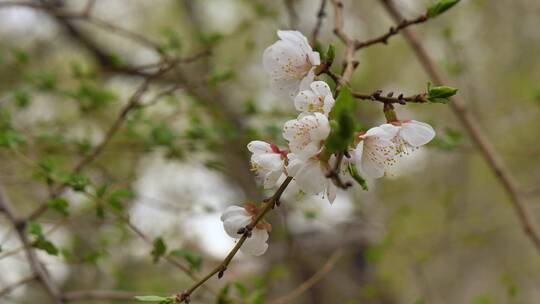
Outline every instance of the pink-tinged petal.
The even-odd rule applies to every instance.
[[[314,118],[316,122],[317,126],[317,127],[311,130],[310,131],[310,138],[313,140],[325,140],[328,136],[330,132],[330,127],[328,119],[326,116],[320,113],[314,113]]]
[[[386,139],[390,139],[394,138],[397,134],[399,130],[399,127],[397,127],[391,124],[383,124],[383,125],[369,129],[363,136],[364,137],[377,137]]]
[[[221,219],[223,222],[224,229],[229,236],[233,238],[238,238],[242,236],[237,233],[239,229],[244,227],[251,222],[251,218],[245,209],[241,207],[237,206],[229,206],[222,215]]]
[[[299,188],[307,194],[311,195],[320,193],[324,191],[327,185],[327,179],[322,169],[319,161],[315,160],[308,160],[297,173],[294,177]]]
[[[287,156],[288,160],[288,164],[286,168],[287,174],[289,176],[295,176],[302,167],[304,165],[304,161],[300,158],[294,153],[289,153]]]
[[[332,95],[326,95],[325,99],[324,100],[323,110],[324,114],[328,116],[330,113],[335,103],[335,100]]]
[[[299,129],[300,125],[299,121],[296,119],[286,121],[284,125],[282,134],[284,138],[285,139],[290,142],[296,139],[296,135],[301,131]]]
[[[277,33],[278,37],[283,40],[290,40],[297,43],[303,43],[307,44],[308,42],[307,38],[300,32],[299,31],[287,30],[278,30]]]
[[[265,178],[263,183],[263,187],[266,189],[270,189],[276,186],[276,184],[279,178],[283,175],[283,171],[279,170],[280,171],[273,171],[268,173]]]
[[[273,171],[278,170],[283,167],[283,162],[281,158],[281,155],[276,153],[263,153],[265,154],[261,154],[253,155],[251,160],[255,163],[260,167],[269,171]]]
[[[309,59],[311,64],[315,66],[316,66],[320,65],[321,61],[320,60],[320,54],[318,52],[314,51],[310,53],[309,54]]]
[[[368,177],[375,179],[384,176],[385,170],[383,163],[381,163],[369,157],[366,157],[366,153],[364,153],[363,157],[361,160],[360,164],[361,164],[360,168],[361,172],[367,176]]]
[[[310,86],[312,91],[316,93],[315,94],[322,96],[326,96],[328,95],[332,96],[332,93],[330,88],[326,82],[322,81],[315,81],[310,84]]]
[[[319,154],[321,150],[321,146],[319,141],[314,141],[310,142],[302,148],[300,149],[294,149],[297,151],[294,151],[300,158],[306,160],[315,156]]]
[[[246,239],[246,240],[240,250],[244,253],[256,256],[259,256],[265,253],[268,248],[267,240],[269,239],[268,231],[264,229],[256,229],[258,228],[252,230],[252,233],[250,237]]]
[[[307,73],[301,80],[299,84],[298,91],[296,92],[303,90],[308,90],[309,88],[309,86],[313,81],[315,77],[315,73],[314,72],[315,68],[311,68]]]
[[[295,97],[294,102],[295,106],[297,110],[302,111],[309,112],[313,104],[317,97],[315,95],[312,91],[308,90],[303,90],[305,91],[302,91]]]
[[[409,144],[414,147],[418,147],[426,144],[430,141],[435,137],[435,132],[433,128],[428,124],[422,122],[414,121],[403,123],[399,133],[402,138]]]
[[[328,179],[327,195],[328,201],[329,199],[330,204],[333,204],[337,195],[337,188],[333,183],[332,181]]]
[[[270,144],[263,141],[255,140],[256,141],[251,141],[247,146],[248,150],[254,154],[268,153],[272,153],[273,151]]]
[[[359,169],[361,166],[361,161],[363,153],[364,143],[364,141],[360,141],[357,145],[353,151],[352,155],[355,162],[357,168]]]

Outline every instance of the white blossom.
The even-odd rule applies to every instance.
[[[235,206],[229,206],[224,212],[221,217],[221,221],[223,222],[224,229],[229,236],[235,239],[239,239],[243,236],[237,232],[248,225],[249,225],[257,214],[253,205],[246,205],[245,207]],[[240,250],[247,254],[259,256],[265,253],[268,247],[267,241],[269,237],[268,233],[269,225],[265,222],[261,222],[251,230],[251,236],[247,238]]]
[[[270,78],[272,87],[279,96],[293,98],[298,94],[299,90],[305,89],[313,80],[315,75],[314,73],[315,67],[320,64],[320,58],[319,53],[314,51],[309,44],[307,38],[297,31],[277,31],[280,40],[276,42],[265,50],[263,54],[263,67]]]
[[[283,136],[289,143],[289,147],[292,153],[305,160],[310,158],[319,153],[322,147],[322,143],[328,136],[330,132],[330,125],[327,117],[320,113],[314,113],[307,115],[301,113],[297,119],[287,121],[283,128]]]
[[[264,188],[268,189],[274,187],[277,181],[284,173],[285,168],[284,165],[284,160],[286,157],[286,152],[281,150],[277,146],[261,141],[257,140],[255,141],[251,141],[247,146],[248,150],[252,153],[251,160],[251,170],[254,171],[258,178],[262,180]]]
[[[385,174],[386,168],[396,163],[396,151],[394,142],[392,140],[396,135],[398,131],[398,128],[390,124],[386,124],[382,126],[371,128],[364,134],[359,136],[360,140],[353,152],[355,163],[360,173],[370,178],[380,178]]]
[[[296,109],[303,112],[318,112],[322,113],[327,116],[328,116],[335,102],[332,92],[328,84],[323,81],[315,81],[310,84],[310,90],[303,90],[295,97],[294,101]]]
[[[287,171],[288,175],[293,177],[298,187],[305,193],[309,195],[314,195],[324,193],[331,204],[335,200],[337,192],[337,188],[334,184],[331,179],[326,177],[327,174],[330,170],[329,164],[314,157],[308,159],[304,159],[293,153],[288,153],[288,160]]]
[[[387,124],[380,126],[383,128],[389,130],[398,129],[392,140],[395,146],[396,152],[399,156],[409,155],[415,150],[431,141],[435,136],[435,131],[429,124],[413,120],[408,120],[404,121],[398,121],[391,124]]]

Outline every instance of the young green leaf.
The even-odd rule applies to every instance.
[[[429,6],[427,10],[427,15],[429,18],[433,18],[445,12],[451,8],[459,2],[461,0],[439,0],[439,1]]]
[[[430,81],[429,83],[428,81],[427,88],[427,98],[430,102],[439,103],[447,103],[451,100],[448,99],[453,96],[457,93],[458,89],[452,87],[446,86],[433,86]]]
[[[153,251],[152,249],[151,254],[153,257],[153,262],[155,263],[165,254],[167,249],[165,243],[161,237],[158,237],[154,242]]]
[[[33,245],[36,248],[43,250],[49,254],[54,256],[58,255],[59,251],[53,243],[48,240],[42,235],[40,235],[35,241]]]
[[[346,150],[353,140],[356,127],[356,119],[355,114],[357,103],[351,93],[349,88],[345,86],[342,89],[336,100],[336,102],[329,116],[333,119],[330,123],[331,127],[331,131],[325,143],[326,153],[329,155],[336,152]]]
[[[67,200],[66,199],[57,197],[50,200],[49,200],[48,204],[50,208],[56,211],[62,215],[65,216],[69,215],[69,209],[68,211],[69,204]]]
[[[42,228],[41,224],[38,223],[33,221],[28,221],[26,227],[28,233],[35,236],[39,236],[42,235]]]
[[[165,297],[153,295],[148,295],[144,296],[135,296],[134,298],[139,301],[146,302],[157,302],[166,301],[172,298],[170,297]]]
[[[183,249],[177,249],[170,252],[171,255],[184,258],[185,260],[189,265],[191,270],[197,271],[201,269],[202,263],[202,257],[196,253]]]
[[[349,164],[347,168],[352,178],[361,186],[363,190],[368,191],[368,188],[366,180],[360,175],[357,169],[355,164]]]

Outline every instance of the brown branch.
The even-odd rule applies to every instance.
[[[410,20],[403,19],[394,27],[390,27],[389,31],[381,36],[364,41],[355,41],[355,49],[358,50],[379,43],[386,44],[388,43],[388,39],[397,34],[402,30],[409,26],[416,24],[422,23],[428,20],[428,15],[425,13],[414,19]]]
[[[334,7],[334,17],[335,21],[334,30],[335,35],[346,45],[346,50],[344,64],[344,69],[339,81],[338,89],[350,81],[353,73],[359,63],[358,61],[354,59],[355,51],[355,41],[346,34],[344,30],[343,11],[343,4],[341,0],[331,0]]]
[[[517,184],[504,165],[503,161],[479,126],[477,122],[468,110],[463,101],[459,96],[453,96],[450,104],[452,109],[481,153],[481,154],[507,193],[516,212],[523,230],[535,246],[540,253],[540,236],[536,230],[534,222],[527,205],[520,194]],[[438,68],[433,61],[416,33],[411,28],[404,28],[402,32],[405,38],[410,45],[418,59],[427,73],[435,84],[442,84],[447,83],[446,77]],[[389,13],[396,22],[399,23],[404,19],[399,11],[391,0],[380,0]]]
[[[18,219],[12,207],[12,205],[8,200],[1,186],[0,187],[0,210],[6,215],[7,219],[11,222],[15,229],[18,237],[23,245],[29,265],[34,275],[41,284],[54,303],[59,304],[63,303],[60,290],[59,289],[52,280],[45,267],[40,261],[36,254],[29,238],[26,232],[26,221]]]
[[[1,291],[0,289],[0,297],[2,297],[8,294],[12,291],[26,284],[35,280],[36,280],[36,276],[34,275],[32,275],[21,279],[20,280],[13,283],[4,287]]]
[[[287,177],[274,194],[269,198],[265,200],[265,204],[255,219],[253,219],[251,223],[244,228],[245,231],[243,235],[222,262],[211,271],[208,274],[185,291],[177,295],[178,302],[182,302],[189,303],[191,294],[216,274],[218,274],[218,278],[221,278],[226,270],[229,264],[244,243],[250,235],[251,232],[255,227],[265,216],[268,212],[278,205],[282,194],[293,179],[292,177]]]
[[[63,297],[66,302],[85,301],[93,300],[108,301],[135,301],[133,297],[142,294],[141,292],[120,291],[114,290],[89,290],[85,291],[78,291],[66,292]]]
[[[294,1],[296,0],[284,0],[284,2],[289,19],[289,25],[291,29],[296,29],[298,24],[298,14],[294,6]]]
[[[317,42],[320,31],[321,27],[322,29],[323,20],[326,15],[325,10],[327,2],[327,0],[321,0],[320,6],[317,14],[317,18],[316,23],[312,32],[311,39],[312,45],[315,46]]]
[[[311,288],[321,280],[333,269],[335,265],[338,261],[343,255],[344,251],[343,249],[338,249],[330,256],[325,264],[315,273],[307,280],[301,284],[296,288],[287,294],[278,298],[269,301],[268,303],[273,304],[281,304],[292,303],[292,299],[293,300],[298,297]]]
[[[366,100],[377,101],[383,103],[396,104],[400,104],[404,105],[407,103],[427,103],[430,101],[426,98],[427,94],[426,93],[422,93],[405,97],[401,94],[394,98],[392,91],[385,96],[382,95],[382,91],[378,90],[371,94],[365,94],[356,92],[352,92],[352,95],[356,98],[362,100]]]

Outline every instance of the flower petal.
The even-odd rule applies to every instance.
[[[272,153],[273,151],[270,144],[263,141],[255,140],[256,141],[251,141],[247,146],[248,150],[254,154],[267,153]]]
[[[244,253],[256,256],[259,256],[265,253],[268,248],[267,240],[269,239],[268,231],[264,229],[256,229],[258,228],[252,230],[251,237],[247,238],[243,245],[240,249]]]
[[[335,184],[329,179],[328,180],[327,193],[327,197],[331,205],[334,202],[337,195],[337,188]]]
[[[244,208],[237,206],[229,206],[224,212],[221,217],[225,231],[230,237],[235,238],[239,238],[242,236],[237,233],[239,229],[244,227],[251,222],[251,217]]]
[[[406,142],[412,146],[417,147],[427,144],[430,141],[435,137],[435,132],[433,128],[428,124],[413,120],[412,121],[404,123],[402,125],[399,133]]]
[[[315,94],[311,91],[309,90],[306,90],[302,91],[295,97],[294,102],[296,109],[299,111],[309,112],[311,108],[312,109],[314,102],[317,98]]]
[[[319,161],[317,160],[310,159],[299,169],[294,177],[299,188],[307,194],[311,195],[320,193],[324,191],[327,185],[327,179],[322,169]]]
[[[328,95],[332,96],[332,93],[330,88],[326,82],[322,81],[313,81],[310,86],[313,92],[318,95],[323,96],[323,97]]]

